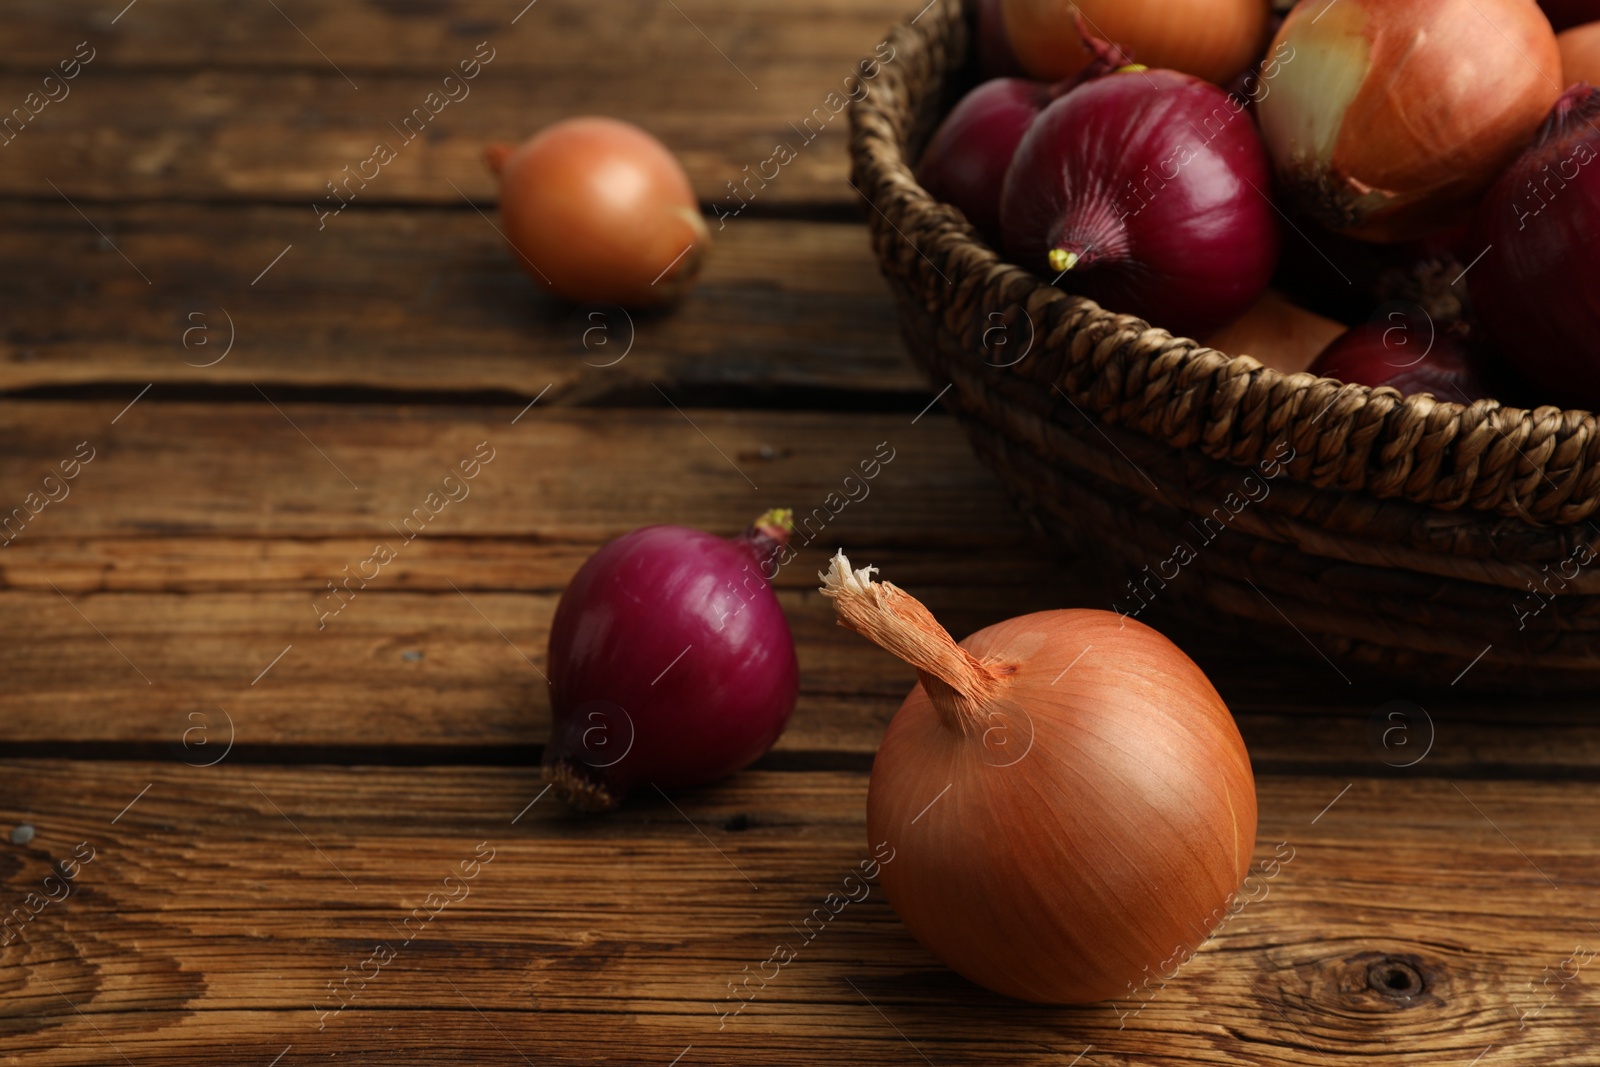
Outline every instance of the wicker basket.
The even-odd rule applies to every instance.
[[[1600,531],[1590,517],[1600,503],[1600,439],[1593,414],[1547,407],[1527,411],[1484,400],[1467,406],[1268,369],[1247,356],[1230,356],[1062,291],[997,256],[954,208],[935,202],[915,181],[910,165],[941,116],[970,82],[968,23],[959,0],[937,0],[889,37],[895,54],[852,109],[853,182],[874,209],[867,213],[876,255],[895,295],[906,346],[959,418],[976,451],[1042,529],[1075,547],[1110,553],[1119,593],[1112,607],[1137,615],[1156,604],[1212,626],[1235,624],[1255,639],[1322,655],[1350,678],[1377,674],[1419,685],[1582,687],[1600,680]]]

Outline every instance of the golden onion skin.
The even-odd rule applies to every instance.
[[[1484,191],[1527,143],[1562,90],[1561,60],[1554,33],[1534,0],[1307,0],[1291,10],[1268,52],[1282,64],[1258,96],[1257,115],[1282,188],[1295,206],[1329,228],[1368,240],[1390,242],[1414,238],[1463,221]]]
[[[1007,0],[1000,0],[1001,18],[1011,48],[1023,70],[1033,78],[1052,81],[1076,75],[1090,63],[1090,54],[1080,38],[1076,19],[1081,14],[1090,33],[1123,48],[1137,62],[1152,68],[1177,70],[1225,86],[1258,59],[1269,32],[1270,4],[1262,0]]]
[[[711,239],[688,178],[677,158],[654,136],[629,123],[599,115],[564,119],[546,127],[514,149],[497,145],[486,151],[486,161],[500,179],[500,211],[503,232],[524,272],[545,288],[573,302],[602,301],[637,307],[659,307],[679,299],[693,284]]]
[[[1005,676],[1001,709],[982,730],[951,730],[919,682],[891,722],[874,764],[868,799],[869,841],[894,846],[894,859],[881,868],[880,882],[896,912],[918,941],[965,978],[1010,997],[1041,1003],[1086,1003],[1124,996],[1144,977],[1187,957],[1220,922],[1250,866],[1257,821],[1256,797],[1248,754],[1228,709],[1199,668],[1161,634],[1117,613],[1076,609],[1024,615],[981,630],[960,644]]]

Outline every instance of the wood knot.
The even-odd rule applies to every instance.
[[[1421,973],[1408,959],[1401,957],[1385,956],[1370,964],[1367,969],[1367,984],[1369,989],[1381,996],[1399,1000],[1409,1000],[1424,991],[1425,983]]]
[[[1501,987],[1473,968],[1474,954],[1463,946],[1441,943],[1392,942],[1380,949],[1371,943],[1316,941],[1268,952],[1254,986],[1264,1027],[1279,1040],[1308,1043],[1329,1056],[1353,1054],[1383,1058],[1402,1045],[1432,1048],[1460,1047],[1462,1033],[1472,1031],[1479,1046],[1506,1041],[1504,997]]]
[[[1364,952],[1347,958],[1337,968],[1337,986],[1345,1003],[1360,1010],[1386,1012],[1424,1005],[1439,1006],[1446,977],[1440,965],[1430,963],[1417,954]]]

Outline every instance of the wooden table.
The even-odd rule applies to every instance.
[[[731,211],[729,184],[765,159],[909,10],[900,0],[380,0],[319,4],[305,0],[10,0],[0,108],[57,94],[0,146],[5,332],[0,341],[0,513],[55,493],[0,549],[0,889],[0,1056],[14,1064],[554,1063],[701,1064],[1594,1064],[1600,927],[1600,741],[1592,701],[1458,698],[1446,677],[1357,689],[1314,655],[1292,663],[1164,623],[1208,669],[1236,712],[1259,773],[1261,860],[1293,855],[1180,974],[1116,1005],[1061,1009],[1016,1005],[957,979],[909,938],[878,891],[841,914],[735,1016],[731,993],[867,853],[863,802],[874,747],[912,674],[833,623],[811,577],[836,545],[915,592],[958,634],[1026,609],[1098,602],[1090,576],[1028,531],[905,358],[848,184],[842,116],[721,228],[701,285],[673,315],[594,318],[535,293],[497,235],[481,148],[572,113],[614,113],[648,127],[678,150],[707,204]],[[733,532],[769,505],[815,510],[882,441],[895,451],[869,496],[838,514],[779,580],[799,646],[803,692],[789,732],[757,766],[712,789],[637,797],[613,816],[573,818],[541,792],[536,766],[550,711],[541,669],[551,609],[576,566],[604,540],[651,521]],[[321,629],[317,604],[482,441],[495,456],[471,488]],[[312,206],[484,41],[493,60],[337,217]],[[465,897],[443,887],[464,862],[476,873]],[[77,58],[71,82],[43,80]]]

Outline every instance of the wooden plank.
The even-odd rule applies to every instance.
[[[1006,612],[1018,587],[1037,584],[1040,547],[1005,504],[946,418],[793,413],[530,411],[518,418],[516,407],[391,409],[337,405],[169,404],[147,398],[121,414],[122,403],[31,402],[0,405],[0,433],[19,446],[0,460],[0,487],[20,504],[86,438],[98,449],[59,503],[47,505],[0,554],[12,619],[42,612],[39,624],[16,628],[0,651],[14,694],[3,729],[10,741],[171,741],[194,711],[232,714],[247,744],[493,746],[538,743],[548,727],[545,687],[538,673],[556,593],[598,543],[648,521],[685,522],[732,533],[773,502],[797,505],[805,549],[781,581],[804,651],[806,702],[784,744],[794,749],[871,751],[866,735],[910,685],[911,673],[832,625],[825,602],[809,591],[828,554],[841,544],[910,561],[903,577],[933,581],[957,554],[983,544],[1013,581],[940,605],[953,628],[970,630]],[[485,440],[494,453],[463,497],[409,544],[398,530],[450,470]],[[329,584],[370,556],[376,539],[395,546],[396,567],[320,629]],[[845,476],[883,458],[864,498],[841,507]]]
[[[221,12],[200,0],[179,3],[139,5],[111,27],[100,5],[31,3],[7,22],[23,39],[0,73],[0,98],[7,110],[46,88],[42,79],[86,42],[90,61],[71,82],[49,86],[60,102],[43,104],[23,129],[12,125],[0,195],[66,196],[88,200],[172,198],[289,200],[309,204],[385,141],[397,152],[359,197],[370,202],[457,202],[450,180],[472,197],[491,197],[493,186],[480,160],[486,143],[520,139],[560,117],[599,112],[635,121],[678,152],[701,199],[737,205],[727,185],[759,172],[781,140],[796,150],[793,161],[767,167],[771,183],[749,187],[762,204],[851,203],[859,198],[846,183],[844,96],[847,80],[911,6],[900,2],[794,4],[696,0],[675,4],[542,0],[513,25],[520,3],[314,5],[303,0]],[[473,57],[492,57],[470,82],[442,82]],[[421,134],[406,142],[403,119],[423,107]]]
[[[68,204],[57,203],[0,205],[0,269],[16,281],[14,305],[0,341],[0,391],[105,382],[248,386],[343,387],[406,391],[497,392],[531,398],[549,387],[540,404],[591,403],[610,395],[659,397],[653,388],[760,390],[777,400],[822,390],[923,393],[927,385],[903,354],[890,298],[860,226],[738,219],[719,234],[699,285],[680,308],[666,315],[567,305],[545,295],[522,273],[490,220],[465,205],[450,211],[380,210],[349,212],[318,234],[309,209],[178,205],[88,206],[93,227]]]
[[[0,556],[0,589],[89,593],[325,592],[327,578],[352,558],[364,558],[373,548],[369,538],[152,537],[16,540]],[[393,578],[392,592],[449,592],[452,588],[522,593],[560,593],[578,567],[602,542],[534,543],[512,537],[423,537],[413,541],[385,574]],[[870,554],[871,562],[904,586],[930,589],[992,586],[1010,597],[1026,587],[1068,588],[1074,580],[1070,563],[1047,556],[1047,547],[1037,544],[985,553],[980,560],[951,550],[881,547],[885,524],[861,521],[840,535]],[[815,575],[837,546],[820,537],[777,574],[774,583],[779,589],[808,591],[816,587]]]
[[[96,454],[69,486],[71,495],[37,515],[8,551],[38,539],[173,536],[284,538],[399,537],[401,525],[462,461],[487,456],[459,502],[442,508],[423,536],[514,538],[525,543],[601,542],[649,521],[686,523],[733,534],[770,506],[792,506],[807,539],[848,544],[866,528],[877,528],[875,547],[1003,550],[1038,543],[1008,508],[998,485],[976,462],[952,421],[938,416],[686,409],[552,410],[518,404],[472,406],[287,403],[269,399],[215,404],[161,402],[158,388],[136,402],[137,387],[113,400],[0,402],[0,500],[18,504],[85,441]]]
[[[2,738],[36,752],[44,747],[134,745],[138,754],[169,750],[203,763],[231,738],[250,759],[269,759],[284,749],[335,749],[355,759],[385,761],[401,751],[425,749],[436,759],[523,759],[544,743],[549,723],[545,646],[556,594],[500,591],[473,581],[476,544],[457,541],[434,547],[434,558],[395,578],[396,589],[364,592],[322,632],[316,628],[316,569],[272,592],[87,593],[56,581],[49,568],[31,570],[30,589],[0,593],[7,616],[29,621],[0,644],[0,672],[8,681]],[[1600,742],[1592,699],[1460,698],[1439,691],[1409,703],[1383,692],[1333,693],[1294,682],[1315,667],[1284,662],[1262,679],[1259,659],[1233,657],[1200,634],[1175,632],[1232,703],[1258,769],[1373,774],[1412,765],[1425,775],[1600,776]],[[857,766],[875,751],[888,721],[915,680],[910,669],[833,623],[830,604],[807,591],[825,553],[803,554],[783,575],[781,599],[794,630],[801,667],[800,705],[776,752]],[[965,580],[967,585],[910,584],[953,632],[964,633],[1025,610],[1081,603],[1081,590],[1063,576],[1052,582],[1016,557],[1009,581],[996,585],[952,554],[928,554],[900,571]],[[565,545],[543,560],[547,575],[570,575],[588,549]],[[188,736],[193,751],[177,751]]]
[[[5,608],[35,621],[0,645],[0,671],[8,680],[4,740],[29,743],[138,742],[177,745],[190,725],[212,723],[211,739],[236,737],[240,744],[304,746],[429,746],[444,754],[459,747],[541,745],[548,733],[549,709],[545,648],[555,596],[483,592],[364,595],[319,632],[312,593],[80,596],[69,603],[50,590],[4,595]],[[787,593],[782,598],[798,640],[804,697],[780,750],[872,752],[888,717],[915,680],[911,671],[832,623],[831,610],[820,597]],[[202,762],[221,748],[216,746],[193,758]]]
[[[1256,898],[1172,980],[1143,991],[1142,1001],[1056,1009],[1009,1002],[960,981],[910,939],[877,889],[836,917],[734,1017],[728,989],[767,958],[869,852],[864,829],[865,774],[747,773],[718,788],[638,801],[607,818],[571,819],[537,796],[526,769],[273,768],[9,761],[0,777],[0,822],[35,826],[33,842],[0,850],[8,896],[21,900],[82,842],[95,851],[66,900],[45,906],[0,953],[4,1052],[38,1064],[104,1063],[120,1054],[134,1064],[211,1062],[222,1038],[250,1062],[368,1054],[396,1063],[434,1062],[444,1046],[474,1062],[667,1063],[693,1045],[683,1062],[1063,1063],[1086,1051],[1090,1065],[1297,1064],[1373,1056],[1392,1064],[1468,1063],[1486,1049],[1501,1064],[1582,1064],[1590,1059],[1595,994],[1578,976],[1598,942],[1585,917],[1600,864],[1587,836],[1600,819],[1600,786],[1262,777],[1258,858],[1290,857],[1251,892]],[[425,924],[402,925],[460,863],[489,853],[461,898]],[[336,1015],[328,984],[358,974],[381,943],[394,954]],[[1409,967],[1425,987],[1410,997],[1380,991],[1393,969]]]
[[[284,746],[358,748],[381,760],[385,749],[437,748],[441,753],[538,746],[548,729],[546,693],[537,674],[556,597],[581,562],[603,541],[649,521],[688,523],[730,534],[769,503],[796,504],[812,542],[778,578],[801,652],[803,698],[779,752],[867,757],[912,680],[911,671],[832,624],[829,606],[810,591],[827,555],[840,545],[919,595],[957,635],[1031,609],[1109,605],[1105,575],[1081,570],[1034,537],[973,459],[948,418],[776,412],[529,410],[512,426],[515,406],[383,408],[357,405],[171,404],[147,397],[123,412],[125,401],[0,404],[0,434],[16,444],[0,460],[0,493],[16,507],[83,439],[99,450],[61,502],[48,505],[0,554],[0,606],[16,621],[0,651],[8,693],[3,735],[13,743],[172,745],[191,724],[189,713],[232,715],[242,747],[264,753]],[[1329,688],[1320,659],[1296,662],[1221,643],[1197,628],[1167,630],[1205,665],[1241,718],[1256,759],[1268,768],[1330,767],[1370,773],[1410,758],[1437,732],[1426,773],[1467,773],[1487,760],[1508,773],[1592,774],[1599,763],[1592,699],[1464,699],[1411,678],[1393,691]],[[496,451],[463,498],[408,544],[392,528],[440,486],[444,472],[486,439]],[[396,560],[322,631],[314,605],[333,606],[327,586],[370,555],[376,540],[397,543]],[[886,440],[895,451],[863,499],[829,516],[827,497]],[[1372,718],[1399,696],[1421,700],[1426,720],[1411,712],[1389,747],[1373,740]],[[256,685],[251,681],[291,644],[295,647]]]
[[[554,0],[397,0],[357,5],[318,4],[311,0],[275,0],[275,5],[246,6],[221,12],[207,0],[164,0],[159,4],[141,4],[113,23],[117,10],[76,0],[13,0],[8,6],[9,48],[0,69],[22,71],[51,66],[87,33],[105,40],[90,69],[266,69],[323,73],[333,69],[307,41],[308,37],[347,73],[428,73],[455,65],[460,53],[488,35],[504,34],[513,45],[492,65],[527,72],[586,70],[596,82],[611,80],[598,74],[629,76],[644,85],[640,66],[675,58],[686,72],[722,62],[697,25],[748,72],[781,62],[824,65],[852,62],[863,47],[881,39],[888,26],[918,12],[918,5],[900,0],[810,0],[800,5],[771,0],[674,0],[682,14],[652,0],[608,0],[601,4]]]

